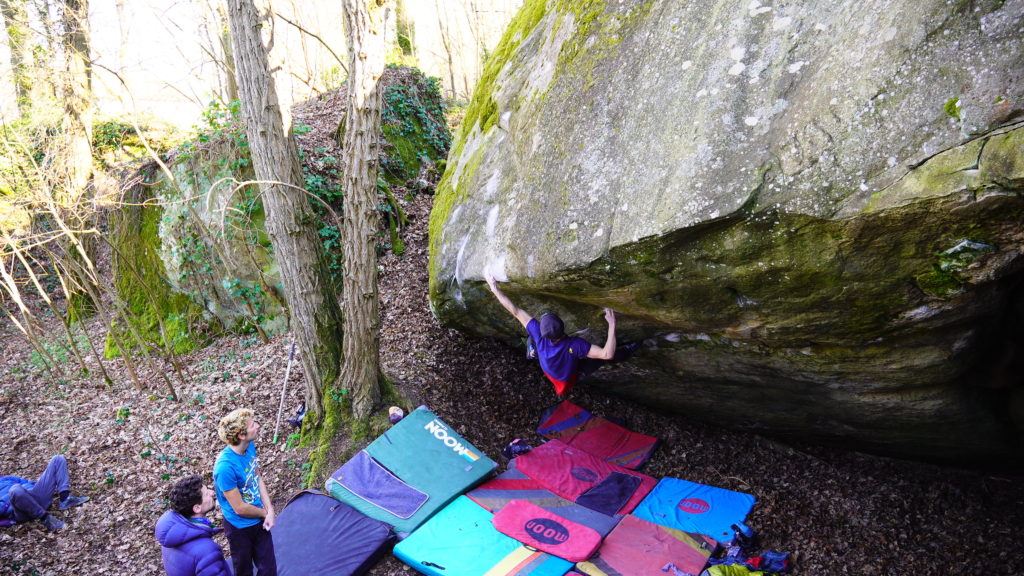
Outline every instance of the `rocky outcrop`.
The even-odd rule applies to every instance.
[[[1019,33],[1024,4],[923,1],[814,3],[739,2],[689,3],[627,0],[619,3],[527,1],[490,61],[451,154],[431,219],[431,303],[447,325],[514,341],[522,331],[492,299],[480,279],[487,266],[508,283],[506,292],[527,311],[558,310],[572,327],[604,338],[599,305],[620,310],[620,333],[648,343],[632,363],[600,372],[595,384],[684,415],[806,439],[843,442],[874,451],[964,463],[994,458],[1021,465],[1024,319],[1024,40]]]
[[[228,329],[257,330],[268,335],[288,330],[289,318],[282,287],[280,269],[265,227],[265,216],[252,167],[244,125],[236,103],[227,107],[211,105],[195,138],[175,149],[162,163],[150,162],[137,174],[111,224],[119,257],[115,261],[118,291],[147,340],[191,347],[203,342],[200,326],[212,322]],[[451,142],[438,82],[409,67],[389,67],[383,75],[382,144],[378,186],[382,191],[380,249],[401,253],[400,229],[406,222],[398,197],[432,189],[436,178],[435,162],[442,162]],[[303,162],[304,185],[318,218],[317,225],[333,281],[340,287],[340,233],[336,216],[342,213],[341,152],[336,133],[348,102],[345,90],[337,90],[295,106],[293,128]]]

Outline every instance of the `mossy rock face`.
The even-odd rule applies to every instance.
[[[104,352],[107,357],[114,357],[126,352],[136,352],[141,345],[156,347],[162,351],[169,350],[177,354],[186,353],[204,344],[206,340],[202,308],[183,294],[174,290],[166,280],[166,273],[161,253],[160,221],[164,211],[153,195],[153,185],[158,166],[151,161],[138,174],[137,184],[126,190],[122,207],[111,216],[112,261],[116,288],[126,307],[126,316],[133,324],[133,329],[123,325],[123,319],[116,321],[108,333],[104,346]],[[141,344],[136,336],[145,340]]]
[[[382,113],[383,157],[380,176],[389,184],[403,186],[419,176],[420,169],[427,163],[435,164],[445,158],[451,145],[451,134],[445,121],[445,103],[440,90],[440,80],[426,76],[416,68],[389,65],[381,80],[384,84]]]
[[[175,149],[167,160],[171,178],[151,162],[138,175],[144,183],[131,190],[137,197],[112,219],[116,247],[127,256],[125,266],[117,269],[117,287],[147,340],[158,341],[151,332],[162,318],[166,329],[188,332],[199,316],[230,329],[259,329],[270,335],[289,329],[279,269],[265,226],[265,217],[257,186],[238,183],[256,180],[237,102],[226,106],[212,105],[204,115],[206,125],[193,140]],[[444,159],[451,142],[438,81],[411,67],[388,67],[382,78],[384,96],[380,181],[388,185],[387,199],[394,200],[392,189],[422,177]],[[316,127],[296,125],[303,135],[319,130],[310,140],[320,145],[302,150],[306,191],[331,208],[339,215],[343,210],[339,164],[340,149],[321,147],[333,128],[332,119],[321,118]],[[346,101],[343,92],[298,105],[319,114],[335,114],[339,122],[345,108],[330,103]],[[324,245],[325,252],[339,251],[340,235],[321,209],[320,234],[331,233]],[[171,337],[177,350],[184,338],[176,331]],[[393,238],[397,237],[395,218],[389,213]],[[108,343],[108,353],[118,353],[112,338]],[[381,202],[388,209],[397,208],[397,202]],[[120,328],[114,334],[127,338]],[[422,187],[420,182],[413,182],[415,190]]]
[[[1024,41],[1017,30],[1024,6],[993,3],[970,9],[936,0],[764,6],[756,2],[677,3],[630,0],[620,3],[527,1],[489,62],[448,162],[431,218],[431,304],[444,324],[516,343],[522,331],[486,290],[482,273],[489,267],[519,306],[536,315],[550,308],[598,342],[605,336],[600,306],[620,310],[620,338],[647,342],[632,362],[599,372],[593,384],[690,417],[805,439],[840,442],[885,453],[965,463],[997,458],[1005,464],[1024,465],[1023,434],[1006,409],[1024,363],[1024,314],[1012,305],[1024,290],[1024,129],[1024,82],[1018,72]],[[956,96],[958,117],[947,114],[947,101]]]
[[[280,270],[273,258],[273,251],[264,223],[265,218],[257,186],[238,183],[255,180],[247,145],[239,146],[237,139],[223,136],[211,140],[198,147],[181,151],[170,166],[175,179],[160,178],[154,187],[163,209],[160,225],[160,251],[168,282],[177,293],[186,295],[227,328],[251,328],[258,326],[270,335],[287,330],[288,320],[283,303]]]

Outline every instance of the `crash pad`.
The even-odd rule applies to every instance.
[[[604,541],[594,557],[590,561],[577,564],[576,570],[590,576],[648,576],[666,574],[700,574],[717,545],[714,540],[706,536],[682,531],[655,524],[628,514]]]
[[[499,532],[492,524],[492,514],[466,497],[461,495],[395,546],[393,552],[396,557],[423,574],[442,576],[562,576],[572,567],[572,563],[543,552],[528,549],[516,540]]]
[[[381,521],[368,518],[353,508],[321,492],[307,490],[295,494],[277,516],[273,531],[273,540],[279,576],[354,576],[366,574],[385,552],[394,537],[389,526]]]
[[[516,458],[516,469],[530,477],[548,490],[563,498],[609,515],[630,513],[657,483],[654,479],[641,473],[607,462],[580,449],[569,446],[557,440],[551,440]]]
[[[637,507],[633,514],[638,517],[664,526],[707,535],[725,543],[733,538],[734,531],[731,525],[743,523],[755,503],[755,498],[751,495],[674,478],[662,478],[651,492]]]
[[[557,439],[570,446],[581,449],[601,459],[633,470],[638,469],[651,457],[659,442],[657,438],[632,431],[616,423],[595,415],[568,401],[564,401],[542,412],[537,430],[538,434],[550,439]]]
[[[363,451],[337,470],[326,482],[327,491],[335,498],[350,505],[369,517],[388,523],[402,537],[415,529],[459,495],[485,480],[496,467],[496,463],[460,435],[440,418],[428,409],[422,407],[413,411],[366,447]]]

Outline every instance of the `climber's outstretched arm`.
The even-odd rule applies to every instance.
[[[502,306],[520,322],[525,328],[533,317],[523,310],[519,308],[497,287],[497,283],[489,270],[483,274],[491,291]]]

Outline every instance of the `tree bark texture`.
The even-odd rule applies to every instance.
[[[227,102],[231,102],[239,99],[239,93],[234,65],[234,57],[233,42],[230,30],[222,7],[218,7],[216,16],[222,53],[224,58],[223,67],[219,72],[224,78],[225,85],[224,88],[225,92],[224,97]]]
[[[325,258],[314,225],[314,217],[302,187],[303,180],[291,125],[290,110],[280,104],[271,70],[269,55],[273,45],[271,13],[266,5],[256,6],[253,0],[228,0],[229,24],[234,41],[234,57],[239,93],[256,176],[260,183],[261,197],[266,214],[266,225],[279,266],[292,327],[299,344],[306,383],[306,402],[316,424],[324,414],[323,389],[333,384],[338,375],[342,338],[342,324],[336,296],[327,279]]]
[[[379,228],[377,177],[379,158],[382,91],[379,83],[385,67],[387,19],[394,17],[392,0],[343,0],[345,26],[349,60],[348,102],[344,135],[344,218],[342,231],[345,274],[343,280],[343,311],[345,335],[341,381],[343,386],[351,390],[353,415],[358,418],[366,417],[381,399],[379,356],[379,338],[380,320],[377,275],[376,245]]]
[[[96,217],[89,188],[92,175],[92,132],[93,104],[90,32],[88,0],[63,0],[61,16],[63,32],[62,41],[65,65],[61,83],[61,93],[64,103],[64,112],[59,148],[51,152],[49,168],[52,172],[55,195],[61,214],[71,232],[78,235],[77,242],[62,242],[65,255],[69,260],[67,268],[75,283],[68,297],[70,316],[76,320],[92,315],[97,308],[88,286],[97,283],[95,266],[96,242],[92,232]]]
[[[63,86],[63,96],[65,107],[63,127],[67,148],[62,159],[66,168],[65,186],[68,200],[73,203],[78,201],[87,188],[92,170],[91,134],[92,110],[91,67],[88,8],[88,0],[64,0],[63,11],[65,68]]]
[[[23,116],[27,115],[31,109],[32,81],[31,65],[32,59],[29,24],[24,0],[0,0],[0,9],[5,25],[8,40],[13,81],[19,113]]]

